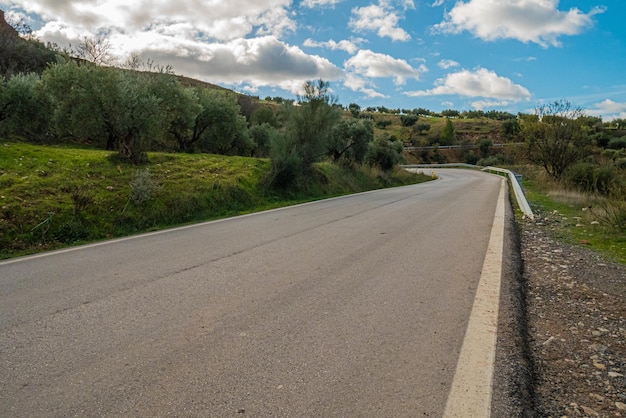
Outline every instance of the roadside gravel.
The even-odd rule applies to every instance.
[[[524,221],[520,227],[521,251],[523,262],[523,281],[526,286],[526,310],[529,341],[528,348],[533,377],[532,400],[537,417],[626,417],[626,266],[607,261],[589,248],[565,244],[552,237],[560,227],[559,214],[542,214],[534,221]]]

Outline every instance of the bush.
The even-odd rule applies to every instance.
[[[477,164],[479,159],[477,155],[472,151],[466,152],[463,159],[466,164],[476,165]]]
[[[502,154],[495,154],[495,155],[488,156],[490,157],[480,159],[477,163],[477,165],[482,166],[494,166],[511,164],[511,163],[510,159],[506,156]]]
[[[386,129],[386,127],[392,124],[392,121],[388,120],[380,120],[376,122],[376,127],[382,129]]]
[[[618,138],[614,138],[610,139],[607,145],[607,148],[614,149],[619,149],[626,148],[626,137],[620,137]]]
[[[298,148],[290,147],[288,138],[283,135],[279,135],[274,138],[270,144],[271,171],[269,177],[269,186],[274,189],[283,190],[292,190],[297,188],[301,178],[305,171],[305,164],[302,156],[298,152]]]
[[[404,162],[403,151],[403,147],[401,143],[397,141],[395,141],[388,137],[380,137],[370,144],[370,146],[366,158],[367,163],[372,166],[376,166],[380,168],[384,171],[391,171],[396,165]]]
[[[569,185],[576,188],[581,191],[594,193],[596,192],[607,196],[610,195],[621,194],[620,190],[624,188],[624,180],[620,176],[616,165],[598,166],[592,163],[583,162],[573,165],[567,172],[566,178]]]
[[[409,115],[401,115],[400,117],[402,126],[409,127],[415,125],[415,124],[418,120],[418,116],[416,115],[411,114]]]
[[[595,187],[595,172],[596,166],[591,163],[578,163],[569,168],[567,175],[567,182],[578,190],[590,192],[594,191]]]
[[[270,145],[272,142],[279,134],[278,130],[269,123],[265,122],[259,125],[252,125],[249,129],[250,136],[255,145],[254,154],[255,157],[268,157],[270,152]]]

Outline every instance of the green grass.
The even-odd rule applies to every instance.
[[[68,146],[38,146],[16,142],[0,143],[0,259],[82,243],[117,237],[179,225],[268,209],[321,198],[380,188],[425,181],[429,177],[412,175],[404,172],[384,173],[367,167],[351,170],[330,164],[321,164],[317,166],[319,180],[305,193],[282,194],[266,189],[265,181],[270,169],[270,162],[266,159],[199,154],[150,153],[148,165],[134,166],[121,161],[111,152]],[[137,184],[139,178],[148,180]]]
[[[526,167],[511,168],[523,174],[523,186],[525,193],[533,212],[542,217],[546,217],[551,224],[553,233],[556,238],[568,243],[593,249],[606,257],[619,263],[626,264],[626,234],[606,224],[602,200],[597,197],[566,189],[557,183],[549,180],[538,167]]]

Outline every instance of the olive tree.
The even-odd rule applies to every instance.
[[[334,125],[342,118],[342,109],[336,105],[336,98],[331,94],[329,83],[322,80],[316,81],[308,81],[303,85],[304,94],[298,97],[298,105],[285,104],[281,111],[281,117],[284,121],[284,134],[275,136],[270,144],[270,157],[272,164],[270,183],[276,188],[288,188],[299,187],[300,182],[311,169],[312,165],[326,156],[328,152],[328,144],[332,141]]]
[[[373,124],[370,120],[356,119],[343,120],[336,124],[331,135],[330,139],[326,145],[327,154],[334,162],[343,161],[361,163],[363,162],[367,153],[369,145],[374,140],[374,129]]]
[[[566,170],[584,155],[590,144],[589,138],[584,132],[579,118],[584,114],[579,107],[573,107],[570,102],[561,100],[537,107],[534,118],[530,117],[523,119],[521,133],[526,143],[527,155],[530,161],[543,167],[549,176],[557,180],[561,179]]]
[[[43,91],[39,75],[35,73],[29,74],[21,74],[14,76],[4,83],[0,81],[0,132],[7,134],[15,134],[32,141],[40,141],[48,135],[52,105],[48,97]]]
[[[54,122],[58,135],[90,141],[107,149],[115,149],[123,157],[134,163],[140,163],[146,160],[151,141],[160,134],[164,117],[160,100],[150,88],[150,78],[142,74],[122,71],[86,63],[80,64],[70,62],[53,66],[44,72],[42,79],[44,86],[55,105]]]
[[[337,99],[330,92],[330,86],[328,82],[321,80],[315,82],[307,81],[304,85],[304,95],[298,97],[299,106],[287,106],[286,111],[285,133],[289,147],[297,153],[304,166],[308,167],[315,162],[319,161],[325,155],[327,150],[326,146],[332,139],[332,129],[341,117],[341,109],[335,105]]]

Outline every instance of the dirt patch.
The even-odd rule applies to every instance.
[[[529,360],[534,373],[531,394],[537,416],[554,417],[626,417],[626,266],[607,261],[590,249],[561,243],[552,237],[559,224],[548,215],[541,215],[534,222],[526,221],[520,227],[521,250],[525,288]]]

